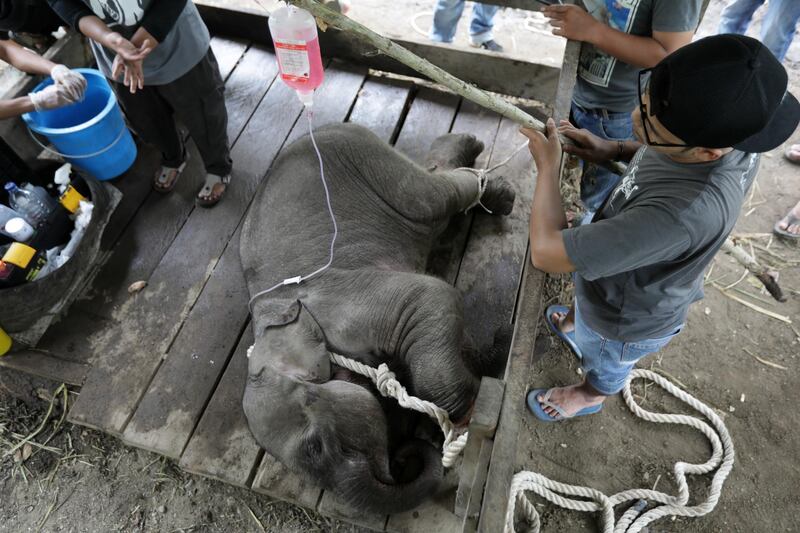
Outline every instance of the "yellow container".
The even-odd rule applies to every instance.
[[[73,187],[70,184],[60,198],[60,203],[71,213],[75,213],[79,206],[80,201],[87,199],[82,195]]]
[[[0,356],[5,355],[10,349],[12,345],[12,340],[4,330],[0,327]]]
[[[21,268],[27,268],[30,262],[36,253],[35,249],[22,243],[14,242],[8,249],[2,259],[4,262],[9,263]]]

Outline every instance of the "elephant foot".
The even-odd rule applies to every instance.
[[[484,145],[472,135],[466,134],[446,134],[433,141],[431,148],[426,158],[426,168],[430,171],[437,171],[450,170],[463,167],[471,167],[480,153],[484,150]]]
[[[505,216],[509,215],[513,210],[516,193],[512,186],[503,177],[494,177],[490,176],[486,189],[481,198],[481,203],[494,214]]]

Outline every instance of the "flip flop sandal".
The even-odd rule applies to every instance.
[[[549,389],[537,389],[529,391],[526,397],[526,403],[528,408],[536,418],[544,422],[559,422],[578,417],[596,414],[602,410],[603,404],[587,407],[579,411],[572,415],[566,415],[562,408],[549,401],[551,395],[554,388]],[[544,411],[542,405],[551,408],[556,411],[557,415],[555,418]],[[537,397],[544,392],[543,400],[540,402]]]
[[[552,332],[564,342],[578,359],[582,359],[582,354],[575,340],[575,334],[574,330],[566,333],[560,330],[557,324],[553,322],[551,317],[555,313],[561,313],[566,314],[570,311],[568,307],[561,305],[551,305],[546,309],[545,319]]]
[[[184,158],[182,163],[177,167],[161,166],[159,173],[157,173],[153,183],[153,189],[158,192],[163,193],[168,193],[172,191],[176,185],[179,178],[186,167],[190,157],[189,153],[184,147]]]
[[[790,210],[785,217],[776,223],[773,228],[773,233],[780,237],[784,239],[788,239],[795,242],[800,242],[800,234],[792,233],[779,227],[779,223],[785,220],[787,223],[787,228],[791,226],[796,224],[800,224],[800,218],[795,217],[792,213],[792,210]]]
[[[204,185],[198,193],[196,198],[196,202],[199,206],[206,207],[211,207],[217,204],[222,198],[230,181],[230,175],[222,176],[208,173],[206,177]],[[214,192],[214,187],[220,184],[224,186],[223,190],[215,197],[212,196]]]

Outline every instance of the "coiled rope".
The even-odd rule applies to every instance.
[[[725,424],[711,408],[653,371],[636,369],[631,374],[622,392],[625,402],[635,415],[650,422],[687,425],[700,431],[708,438],[712,446],[712,455],[704,464],[693,464],[678,462],[674,465],[674,473],[678,488],[678,495],[670,495],[656,490],[636,489],[623,491],[610,497],[592,488],[570,485],[553,481],[538,473],[523,471],[514,476],[511,485],[505,522],[504,533],[515,533],[514,524],[516,505],[520,505],[530,533],[540,533],[540,519],[536,508],[525,496],[524,491],[531,491],[563,508],[586,512],[602,512],[603,533],[638,533],[650,523],[662,517],[675,516],[699,517],[711,512],[717,505],[723,485],[734,464],[734,446]],[[705,416],[713,427],[697,417],[685,415],[656,413],[645,410],[634,401],[631,389],[631,381],[638,378],[651,380],[671,394]],[[700,475],[716,470],[705,503],[693,506],[688,506],[689,490],[686,474]],[[638,502],[615,523],[614,507],[632,501]],[[644,512],[648,502],[663,504]],[[568,497],[578,497],[586,500],[576,500]]]

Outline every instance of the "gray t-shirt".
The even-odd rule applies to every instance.
[[[628,342],[666,337],[685,321],[689,305],[702,298],[703,273],[735,225],[744,197],[758,171],[759,155],[734,150],[715,162],[696,164],[680,164],[646,146],[638,151],[621,181],[589,225],[563,230],[562,235],[567,254],[576,269],[576,295],[582,316],[589,327],[608,338]]]
[[[583,0],[588,12],[600,21],[614,29],[633,35],[651,37],[654,31],[665,32],[675,32],[694,31],[698,24],[702,0]],[[620,61],[588,43],[583,43],[578,70],[578,81],[574,91],[573,100],[580,106],[587,109],[600,108],[619,113],[631,112],[638,103],[637,88],[639,68]]]
[[[143,62],[144,80],[146,85],[163,85],[174,81],[189,71],[206,55],[210,42],[210,35],[193,2],[187,1],[175,24],[163,40]],[[157,0],[114,0],[114,10],[107,8],[107,0],[85,0],[91,10],[114,30],[127,38],[131,38],[148,7]],[[112,65],[116,53],[89,39],[99,68],[105,76],[111,79]]]

